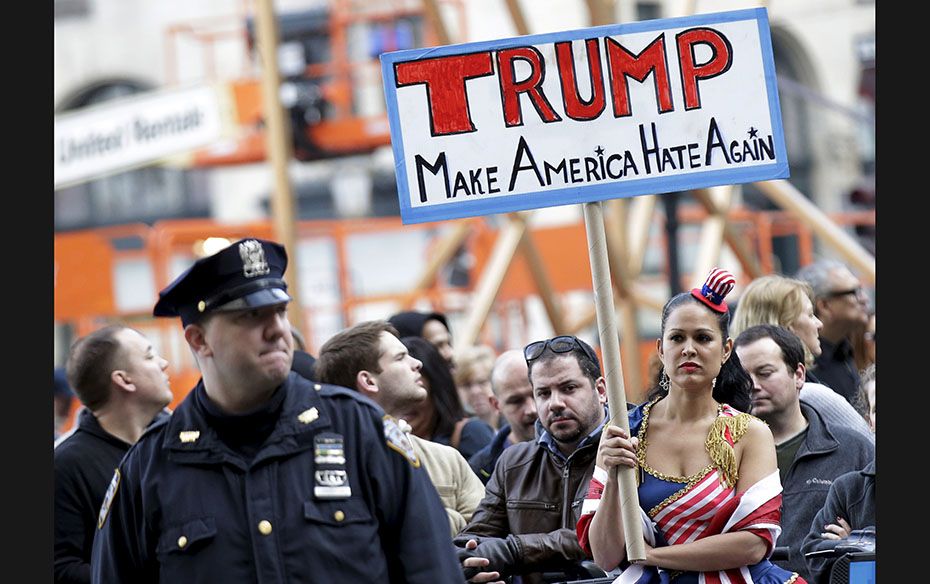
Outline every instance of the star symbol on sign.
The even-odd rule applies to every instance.
[[[755,128],[751,126],[749,132],[748,132],[751,138],[756,138],[757,136],[758,130]]]
[[[597,146],[599,147],[595,149],[595,152],[599,155],[603,155],[604,151],[604,148],[600,146]]]

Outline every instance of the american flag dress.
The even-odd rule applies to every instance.
[[[668,477],[645,466],[645,431],[648,424],[648,411],[657,399],[629,411],[630,434],[638,434],[643,450],[640,454],[640,483],[638,489],[644,536],[648,544],[654,547],[687,543],[712,535],[738,531],[748,531],[762,538],[767,546],[766,559],[770,556],[780,532],[781,485],[777,469],[738,496],[735,490],[735,480],[729,479],[726,465],[713,463],[690,477]],[[613,584],[803,584],[806,580],[764,559],[755,565],[711,572],[680,571],[623,563],[623,570]],[[590,554],[588,531],[607,480],[607,472],[601,468],[595,468],[576,528],[580,544]],[[711,437],[716,432],[731,450],[743,434],[748,423],[748,416],[724,404],[718,409],[718,418],[711,428]],[[711,459],[719,462],[722,456],[717,456],[710,450],[715,442],[710,436],[706,442]]]

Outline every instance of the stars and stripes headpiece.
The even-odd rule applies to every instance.
[[[695,288],[690,291],[692,295],[713,310],[720,313],[724,313],[728,311],[728,307],[725,301],[725,297],[731,292],[735,285],[736,280],[732,273],[726,270],[719,268],[713,268],[709,274],[705,282],[701,288]]]

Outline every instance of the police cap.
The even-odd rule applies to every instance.
[[[180,316],[184,326],[195,322],[208,313],[248,309],[278,304],[291,300],[283,277],[287,264],[287,256],[284,246],[274,242],[252,238],[241,240],[212,255],[199,259],[190,267],[159,293],[159,298],[153,310],[153,315],[167,317]]]

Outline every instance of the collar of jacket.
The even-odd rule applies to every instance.
[[[813,408],[803,402],[799,402],[802,413],[809,425],[807,435],[796,456],[796,460],[801,458],[802,456],[823,454],[835,451],[840,445],[833,435],[829,428],[824,422],[819,413]]]
[[[821,337],[820,339],[821,351],[821,355],[817,358],[822,360],[845,361],[853,357],[853,348],[851,344],[847,339],[843,339],[835,345],[828,340]]]
[[[498,456],[504,449],[509,437],[512,432],[512,428],[508,424],[504,424],[493,437],[489,447],[490,451],[493,455]]]
[[[131,445],[120,438],[108,432],[100,425],[99,421],[93,413],[86,407],[83,407],[78,414],[78,419],[77,428],[81,431],[86,432],[112,444],[128,449]]]
[[[295,372],[291,372],[280,391],[287,392],[281,408],[281,412],[274,429],[252,461],[251,466],[269,458],[287,455],[304,450],[313,446],[312,436],[331,426],[318,392],[321,385],[305,379]],[[204,391],[202,379],[171,415],[164,434],[162,447],[169,453],[169,458],[180,463],[231,462],[244,469],[246,465],[220,440],[215,432],[207,423],[204,413],[194,398],[194,391]],[[315,409],[315,414],[308,414]]]

